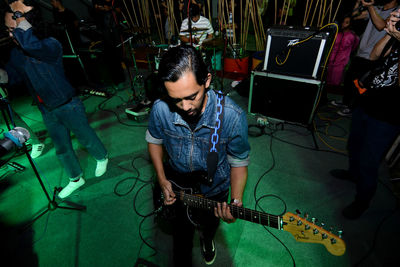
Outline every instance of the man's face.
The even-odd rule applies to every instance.
[[[196,15],[198,16],[195,16],[191,18],[192,22],[196,23],[200,18],[200,15]]]
[[[175,105],[178,110],[178,113],[187,121],[196,120],[201,114],[204,110],[206,102],[205,100],[206,94],[205,95],[206,90],[209,86],[211,81],[211,74],[209,74],[206,82],[203,86],[198,84],[194,75],[192,71],[188,71],[181,76],[176,82],[165,82],[164,84],[167,90],[170,99],[173,105]]]
[[[12,18],[13,14],[11,13],[6,13],[5,16],[5,26],[7,27],[7,31],[9,32],[10,37],[13,37],[12,31],[17,27],[17,25],[16,21]]]
[[[58,8],[58,1],[56,0],[51,0],[50,2],[51,4],[54,8]]]

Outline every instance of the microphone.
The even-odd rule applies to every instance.
[[[22,147],[25,142],[30,138],[30,136],[29,131],[24,128],[20,127],[16,127],[3,135],[5,138],[0,140],[0,157],[4,156],[5,155],[9,152],[14,149],[15,146],[20,147]]]

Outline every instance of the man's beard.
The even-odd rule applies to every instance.
[[[198,122],[201,116],[201,110],[196,109],[194,110],[185,111],[181,109],[177,108],[177,112],[182,118],[184,120],[189,124],[196,123]],[[189,115],[190,111],[191,112],[194,111],[194,113],[193,115]]]
[[[206,93],[204,93],[201,103],[199,107],[199,108],[192,109],[187,111],[185,111],[182,109],[176,107],[176,111],[182,118],[184,120],[189,124],[197,123],[201,117],[202,111],[206,97]],[[195,114],[190,115],[188,114],[192,112]]]

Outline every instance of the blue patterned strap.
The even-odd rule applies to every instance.
[[[218,162],[218,155],[220,136],[222,125],[223,114],[225,98],[221,91],[216,91],[217,98],[216,111],[216,123],[214,129],[211,130],[210,137],[210,143],[209,150],[207,156],[207,163],[208,183],[212,185],[213,178],[215,174],[217,168]]]

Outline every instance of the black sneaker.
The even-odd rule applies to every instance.
[[[342,169],[334,169],[330,171],[330,174],[337,179],[348,181],[355,183],[357,182],[356,178],[355,178],[351,175],[350,171]]]
[[[201,238],[200,239],[201,252],[204,260],[207,265],[211,265],[215,261],[216,255],[216,249],[215,244],[213,240],[210,241],[212,242],[205,242],[205,240]]]
[[[357,201],[353,201],[352,203],[343,209],[342,214],[345,218],[352,220],[354,220],[360,218],[363,213],[368,209],[369,205],[363,202]]]

